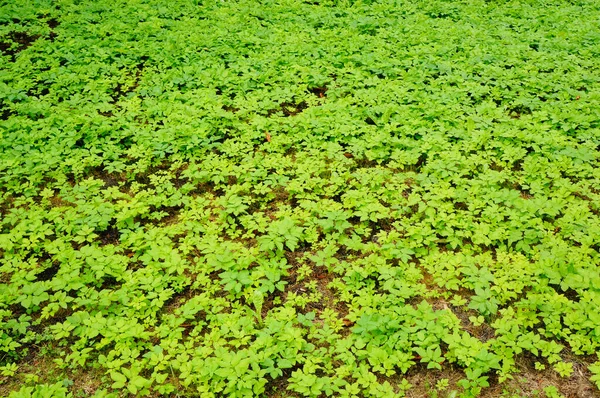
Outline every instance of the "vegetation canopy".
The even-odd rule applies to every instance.
[[[590,397],[600,395],[600,272],[600,2],[593,0],[354,1],[350,0],[172,1],[4,0],[0,10],[0,393],[12,397],[196,396],[201,397]]]

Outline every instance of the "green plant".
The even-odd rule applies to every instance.
[[[491,389],[510,391],[519,372],[519,357],[530,357],[536,370],[553,369],[563,378],[572,375],[573,365],[562,358],[585,358],[600,351],[600,276],[599,67],[598,5],[592,1],[448,1],[333,0],[140,1],[39,0],[3,2],[0,6],[0,368],[2,389],[13,396],[92,395],[274,396],[278,395],[385,397],[415,394],[411,376],[423,366],[436,375],[464,370],[465,376],[456,386],[448,378],[429,382],[431,396],[486,396]],[[590,381],[600,384],[599,363],[590,364]],[[546,388],[546,395],[558,396],[558,389]]]

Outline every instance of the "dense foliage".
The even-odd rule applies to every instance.
[[[282,396],[392,397],[416,394],[415,375],[431,374],[429,396],[558,395],[577,372],[590,384],[588,394],[598,394],[600,334],[600,3],[594,0],[334,1],[141,1],[0,1],[0,278],[0,368],[5,392],[13,397],[81,395]],[[526,366],[548,379],[559,374],[564,382],[541,384],[539,390],[518,388]]]

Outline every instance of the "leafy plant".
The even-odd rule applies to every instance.
[[[599,64],[597,22],[600,10],[594,1],[549,2],[513,0],[509,2],[348,0],[290,1],[162,1],[111,2],[37,0],[2,2],[0,11],[0,383],[8,396],[123,396],[342,396],[387,397],[419,394],[411,375],[426,366],[434,375],[465,371],[458,384],[451,377],[428,381],[430,396],[487,396],[492,391],[512,391],[526,357],[539,372],[552,368],[563,378],[574,373],[569,357],[584,362],[600,350],[600,265]],[[600,386],[600,365],[591,363],[590,380]],[[536,393],[559,397],[563,385]]]

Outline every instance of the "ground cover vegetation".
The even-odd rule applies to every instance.
[[[357,397],[597,396],[600,379],[600,252],[600,3],[594,0],[344,1],[140,1],[1,1],[0,6],[0,369],[2,394],[13,397],[46,396]]]

